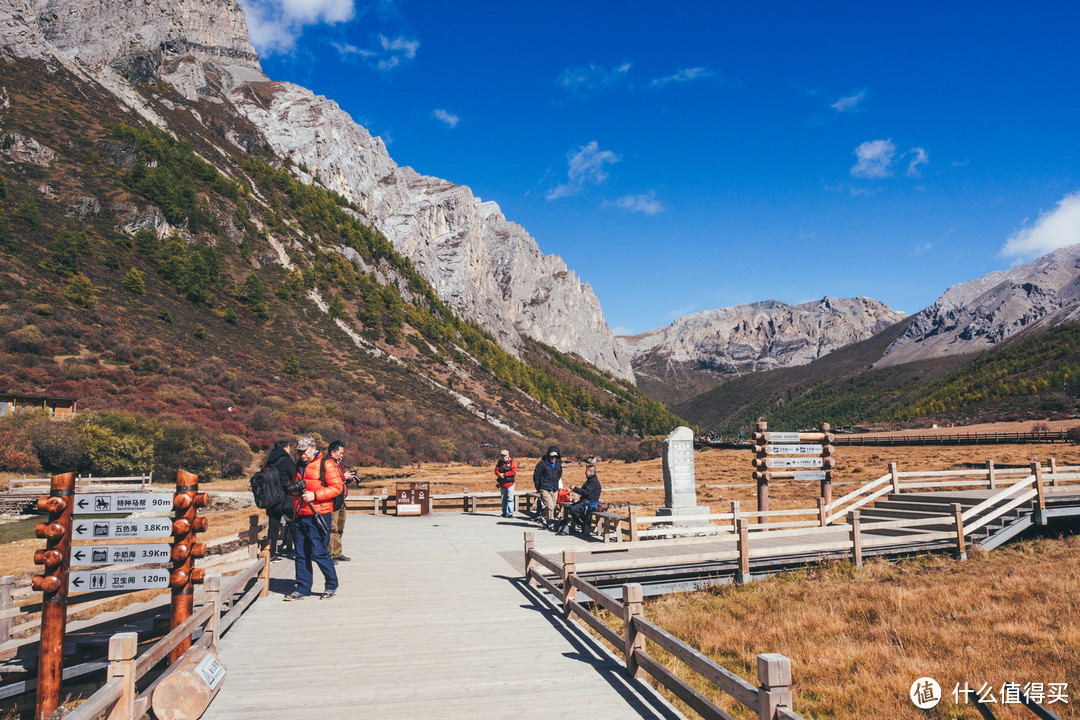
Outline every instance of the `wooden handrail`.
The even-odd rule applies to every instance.
[[[117,678],[108,682],[89,697],[85,701],[72,711],[64,716],[67,720],[95,720],[107,711],[120,699],[123,688],[123,679]]]
[[[887,474],[875,480],[871,481],[863,485],[857,489],[825,505],[826,510],[830,511],[837,507],[839,507],[850,500],[865,493],[874,487],[880,484],[887,483],[891,480],[891,474]]]
[[[151,646],[136,661],[136,678],[141,678],[170,653],[181,640],[191,635],[195,628],[199,627],[207,621],[214,608],[207,604]]]

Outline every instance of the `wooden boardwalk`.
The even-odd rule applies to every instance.
[[[223,688],[203,717],[207,720],[287,718],[551,718],[584,713],[605,718],[682,718],[642,681],[628,679],[622,663],[597,647],[578,626],[568,623],[523,582],[523,531],[535,528],[530,522],[501,520],[496,513],[444,513],[415,518],[350,514],[344,535],[345,552],[354,561],[338,565],[341,586],[335,599],[282,603],[281,594],[292,590],[292,563],[274,563],[270,597],[257,602],[221,641],[220,656],[228,672]],[[543,546],[584,547],[584,540],[545,535]],[[316,569],[315,591],[321,590],[321,577]]]

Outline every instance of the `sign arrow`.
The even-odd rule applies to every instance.
[[[85,557],[85,553],[80,550],[74,553],[74,556],[76,560],[81,560]]]
[[[77,524],[75,528],[76,533],[80,535],[85,534],[86,530],[87,530],[86,526],[82,524]]]
[[[80,587],[83,582],[83,580],[81,577],[77,577],[72,579],[72,585],[73,583],[76,587]]]
[[[85,508],[89,503],[84,499],[80,499],[77,503],[77,505],[81,510],[81,508]]]

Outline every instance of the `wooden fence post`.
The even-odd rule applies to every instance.
[[[1037,511],[1035,517],[1035,522],[1039,525],[1047,525],[1045,514],[1046,504],[1045,493],[1042,475],[1042,469],[1041,464],[1037,461],[1031,462],[1031,471],[1035,478],[1035,485],[1037,493]]]
[[[468,512],[469,507],[468,504],[468,487],[463,488],[462,501],[463,505],[462,506],[462,512]]]
[[[792,693],[790,689],[791,677],[790,659],[783,655],[772,653],[757,655],[758,678],[761,685],[758,696],[759,700],[758,716],[760,720],[773,720],[779,706],[792,707]]]
[[[532,554],[535,550],[535,533],[527,531],[524,536],[525,566],[525,576],[528,583],[533,586],[538,586],[538,584],[532,576],[537,564]]]
[[[853,510],[848,513],[850,528],[850,536],[852,544],[853,561],[857,567],[861,567],[863,563],[863,558],[860,533],[861,515],[860,510]]]
[[[736,583],[743,584],[749,581],[749,553],[748,530],[748,520],[740,517],[738,527],[738,539],[739,569],[736,575]]]
[[[637,678],[644,678],[647,673],[639,666],[635,655],[636,651],[644,651],[645,645],[645,637],[638,632],[633,623],[634,617],[643,617],[643,588],[639,583],[623,584],[624,620],[624,649],[627,672],[630,677]]]
[[[471,511],[474,515],[477,511],[477,497],[474,493],[471,497]]]
[[[736,500],[730,501],[732,517],[732,532],[736,535],[738,532],[738,527],[740,516],[740,501]]]
[[[1056,486],[1058,483],[1057,478],[1056,459],[1052,457],[1049,460],[1050,484],[1052,486]]]
[[[629,520],[628,520],[630,535],[630,540],[633,542],[639,540],[639,527],[637,521],[637,509],[635,506],[631,505],[628,512]]]
[[[826,499],[823,497],[818,497],[818,508],[820,527],[827,527],[827,522]]]
[[[108,671],[109,682],[118,678],[122,680],[122,689],[120,697],[108,715],[108,720],[134,720],[134,707],[136,695],[135,659],[137,650],[138,637],[136,632],[116,633],[110,637],[108,655],[109,662]]]
[[[0,611],[8,610],[14,607],[13,593],[15,578],[12,574],[0,578]],[[0,644],[7,642],[11,636],[11,631],[14,622],[13,618],[0,619]]]
[[[954,517],[954,525],[957,537],[957,550],[959,559],[963,560],[967,559],[963,520],[963,508],[958,502],[952,505]]]
[[[563,613],[566,618],[570,620],[576,620],[576,614],[571,611],[570,602],[577,600],[577,590],[572,583],[572,578],[576,573],[576,553],[573,551],[563,551],[562,556],[562,573],[561,573],[563,596]]]
[[[891,475],[892,492],[898,495],[901,491],[900,486],[900,479],[896,462],[890,462],[888,465],[890,477]]]
[[[259,556],[259,551],[258,538],[259,532],[258,528],[260,515],[253,514],[249,516],[249,527],[247,532],[248,552],[248,557],[253,560]]]
[[[271,560],[269,546],[269,542],[262,544],[259,534],[258,523],[253,527],[253,541],[258,552],[264,563],[260,573],[260,580],[262,587],[259,596],[261,599],[267,597],[269,593],[270,573]]]
[[[996,489],[996,476],[994,460],[991,458],[987,458],[987,478],[989,489]]]
[[[216,651],[220,636],[221,599],[220,595],[222,578],[220,574],[211,574],[206,577],[204,586],[205,592],[204,603],[214,608],[208,620],[206,632],[211,635],[211,649]]]

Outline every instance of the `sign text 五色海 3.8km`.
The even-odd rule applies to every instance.
[[[172,521],[168,518],[123,518],[119,519],[99,519],[79,520],[73,521],[73,540],[93,540],[111,538],[146,538],[167,537],[172,534]]]

